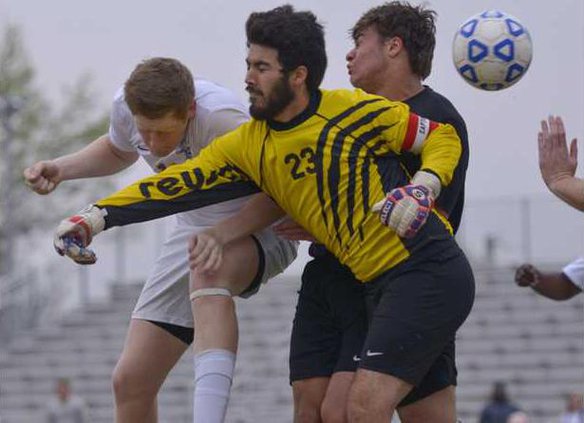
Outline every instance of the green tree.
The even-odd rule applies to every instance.
[[[22,178],[23,169],[38,160],[52,158],[78,149],[107,131],[108,115],[103,111],[96,110],[91,89],[91,77],[83,75],[66,91],[60,107],[53,106],[35,85],[35,70],[26,52],[21,29],[14,25],[8,25],[0,37],[0,275],[11,273],[13,263],[11,247],[19,238],[36,229],[53,227],[61,217],[111,189],[111,183],[102,181],[90,185],[86,182],[70,182],[63,184],[50,196],[39,196],[31,192],[24,184]]]

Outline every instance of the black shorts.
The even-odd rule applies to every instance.
[[[453,241],[440,241],[440,248],[433,248],[432,254],[420,254],[366,284],[366,298],[370,321],[369,332],[361,353],[361,368],[389,374],[414,385],[413,391],[405,397],[400,406],[414,402],[448,386],[456,384],[456,369],[454,357],[454,342],[456,331],[468,316],[474,301],[474,278],[469,264],[464,254]]]
[[[258,265],[258,270],[253,280],[250,284],[239,296],[245,298],[247,298],[257,292],[259,289],[265,269],[265,253],[260,242],[254,235],[251,236],[254,241],[258,251],[259,260]],[[165,330],[189,346],[194,341],[194,328],[186,327],[169,323],[149,320],[149,321]]]
[[[290,382],[315,377],[329,377],[334,373],[340,371],[355,371],[358,364],[358,356],[363,344],[367,329],[367,318],[364,297],[364,286],[356,280],[351,271],[340,263],[332,254],[325,252],[316,257],[305,266],[302,276],[302,285],[300,291],[293,324],[290,349]]]

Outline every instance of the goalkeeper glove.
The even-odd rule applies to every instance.
[[[408,238],[415,236],[419,229],[424,225],[428,218],[433,207],[435,198],[439,195],[441,187],[440,179],[432,173],[418,170],[412,179],[410,184],[391,190],[387,195],[385,199],[373,205],[372,211],[379,213],[381,222],[395,231],[398,236]]]
[[[57,252],[61,255],[65,255],[69,257],[78,264],[91,264],[95,263],[97,259],[95,254],[92,250],[85,248],[90,244],[92,237],[102,231],[105,226],[105,221],[106,211],[95,206],[91,205],[75,215],[61,221],[54,234],[54,246]]]

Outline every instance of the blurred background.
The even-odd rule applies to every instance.
[[[169,222],[164,220],[108,231],[93,242],[100,261],[94,266],[80,267],[56,255],[52,248],[52,230],[64,216],[146,174],[146,168],[138,165],[117,178],[66,182],[52,196],[42,197],[29,193],[21,180],[22,169],[34,162],[75,150],[107,131],[110,100],[137,63],[146,57],[175,56],[199,75],[219,82],[245,98],[243,79],[245,51],[244,22],[250,11],[270,9],[282,3],[268,0],[242,2],[177,0],[165,5],[149,0],[85,2],[72,1],[0,0],[0,422],[42,422],[41,413],[58,377],[69,377],[74,391],[90,403],[93,422],[113,421],[109,378],[119,354],[133,303],[164,238]],[[477,276],[477,302],[459,337],[459,414],[463,422],[476,422],[497,381],[504,382],[508,396],[536,422],[550,422],[563,411],[567,393],[584,391],[584,295],[560,304],[515,287],[512,277],[515,266],[526,261],[554,271],[584,252],[584,218],[546,191],[537,166],[537,133],[541,119],[552,113],[563,116],[569,138],[578,137],[583,152],[584,118],[584,3],[580,0],[559,0],[553,3],[524,0],[434,0],[423,3],[438,12],[437,44],[432,75],[425,83],[449,97],[467,121],[471,149],[465,213],[458,240],[471,259]],[[229,422],[291,422],[291,392],[287,378],[288,340],[301,271],[307,257],[305,244],[298,259],[285,274],[265,286],[260,295],[238,303],[242,331],[236,379],[228,417]],[[481,92],[462,81],[452,65],[451,44],[456,28],[470,16],[488,8],[499,8],[517,17],[531,32],[535,55],[527,75],[517,85],[500,92]],[[365,1],[340,6],[331,0],[316,2],[293,0],[297,9],[312,9],[326,26],[329,64],[323,88],[349,87],[344,58],[353,44],[347,32],[362,13],[379,2]],[[186,357],[165,385],[161,398],[161,422],[190,422],[192,373],[190,357]]]

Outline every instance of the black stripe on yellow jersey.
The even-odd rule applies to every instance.
[[[356,169],[359,153],[362,148],[366,148],[366,142],[379,136],[384,131],[390,126],[377,126],[366,133],[356,137],[355,133],[364,126],[369,124],[382,113],[386,111],[391,107],[381,107],[370,112],[344,128],[340,128],[332,143],[331,150],[331,162],[328,169],[328,190],[331,200],[334,225],[337,232],[336,236],[339,243],[342,243],[339,232],[341,223],[338,210],[339,206],[339,195],[338,191],[342,151],[344,142],[349,138],[352,143],[351,150],[348,155],[349,175],[347,194],[347,218],[346,224],[350,234],[353,235],[354,230],[352,216],[355,201],[354,197],[355,193],[354,187],[356,182]],[[367,105],[375,103],[379,100],[375,99],[362,102],[353,107],[330,119],[320,115],[323,119],[328,120],[319,137],[316,158],[322,157],[322,152],[325,147],[331,128],[339,125],[344,119],[350,119],[352,115]],[[317,159],[317,184],[321,205],[325,205],[323,182],[323,163]],[[366,158],[363,165],[369,165]],[[326,216],[323,216],[326,221]]]
[[[325,202],[324,193],[324,166],[322,158],[324,149],[330,132],[340,121],[354,112],[368,104],[378,101],[377,99],[371,99],[359,103],[349,108],[333,118],[329,119],[316,113],[319,116],[328,121],[319,134],[315,157],[315,161],[317,165],[316,169],[317,183],[317,192],[321,206],[324,206]],[[328,225],[328,220],[323,207],[322,212],[323,221]],[[338,228],[338,218],[335,218],[335,224]],[[333,153],[335,153],[334,144],[333,145]],[[331,184],[329,184],[329,191],[331,188]],[[336,151],[337,155],[340,155],[338,151]]]
[[[420,247],[434,240],[450,236],[448,223],[435,212],[417,235],[409,240],[402,240],[390,229],[382,225],[377,215],[369,211],[372,205],[383,198],[386,192],[407,182],[407,176],[396,157],[409,150],[420,154],[423,167],[436,174],[445,186],[449,184],[460,154],[460,141],[451,126],[433,123],[410,113],[407,105],[364,93],[360,90],[325,90],[312,94],[309,106],[303,113],[287,123],[252,120],[216,140],[196,157],[143,180],[96,204],[107,210],[106,226],[121,225],[149,219],[220,201],[253,189],[252,181],[274,199],[291,217],[310,232],[354,272],[358,279],[367,282],[406,259]],[[196,183],[189,183],[190,175],[196,175]],[[225,186],[234,186],[232,191],[225,190]]]
[[[217,185],[216,187],[209,191],[209,195],[201,196],[199,190],[195,189],[182,196],[175,197],[172,201],[172,207],[169,208],[169,201],[167,198],[163,199],[151,199],[140,202],[135,202],[131,208],[121,204],[126,204],[122,196],[120,205],[112,205],[107,207],[108,215],[106,218],[107,223],[107,227],[122,226],[131,223],[137,223],[164,217],[169,215],[199,208],[250,195],[261,191],[255,184],[249,181],[239,181],[226,184]],[[132,199],[127,199],[128,202],[132,202]],[[174,178],[168,178],[165,182]]]

